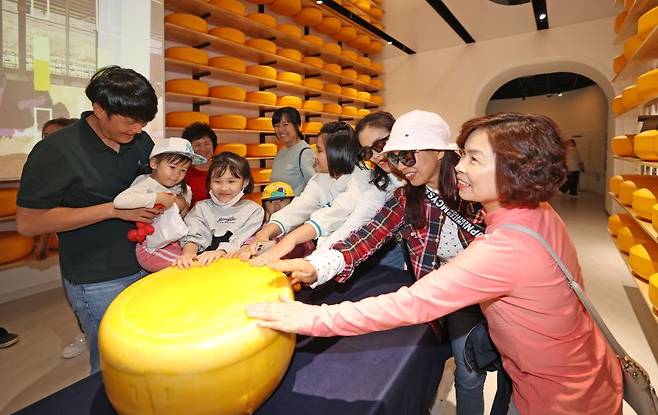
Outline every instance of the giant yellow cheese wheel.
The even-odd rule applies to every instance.
[[[325,44],[322,38],[318,36],[312,35],[304,35],[302,39],[317,46],[321,47]]]
[[[0,191],[0,217],[14,215],[16,212],[16,205],[17,195],[18,189],[12,188],[2,188]]]
[[[271,10],[275,13],[287,16],[293,16],[299,13],[302,9],[301,0],[274,0],[270,5]]]
[[[211,117],[210,118],[210,124],[212,128],[223,129],[230,129],[241,130],[245,129],[246,125],[246,117],[239,115],[216,115]]]
[[[613,69],[615,73],[619,73],[625,66],[627,62],[626,57],[621,54],[614,57],[613,62]]]
[[[635,53],[643,41],[639,36],[635,35],[629,38],[624,44],[623,54],[627,60],[631,58]]]
[[[347,116],[351,117],[355,117],[358,115],[358,111],[356,107],[352,106],[343,106],[342,109],[341,114]]]
[[[288,48],[280,48],[277,52],[278,56],[282,56],[295,61],[300,62],[302,61],[303,56],[302,52],[296,49]]]
[[[373,87],[380,89],[384,87],[384,84],[382,80],[380,79],[372,79],[371,77],[370,85]]]
[[[318,78],[306,78],[301,82],[304,87],[313,89],[322,90],[324,86],[324,82],[320,79]]]
[[[336,74],[340,74],[342,70],[342,67],[338,64],[330,63],[326,63],[323,69],[326,71],[331,72]]]
[[[277,96],[273,93],[268,91],[253,91],[246,94],[246,101],[249,102],[267,105],[276,105],[277,100]]]
[[[326,112],[336,114],[340,114],[342,113],[342,109],[341,105],[334,103],[325,103],[323,107],[323,111]]]
[[[247,129],[252,130],[269,131],[273,131],[273,127],[272,125],[271,118],[265,117],[259,117],[247,119]]]
[[[658,274],[652,274],[649,279],[649,299],[654,309],[655,314],[658,309]]]
[[[637,92],[635,85],[631,85],[623,89],[622,94],[622,101],[625,108],[630,109],[635,107],[640,104],[640,98]]]
[[[322,20],[315,28],[318,32],[326,34],[331,35],[339,31],[342,26],[340,20],[334,17],[329,16],[322,19]]]
[[[241,31],[237,29],[229,27],[216,27],[209,30],[209,34],[216,37],[234,42],[241,44],[245,44],[246,40],[245,34]]]
[[[274,157],[277,153],[277,145],[270,143],[260,143],[258,144],[248,144],[247,146],[246,155],[249,157]]]
[[[370,44],[370,38],[368,35],[362,34],[358,34],[353,40],[348,42],[348,45],[352,46],[354,48],[362,50],[363,49]]]
[[[301,28],[295,25],[291,24],[281,24],[277,26],[277,29],[282,32],[294,37],[300,38],[303,36],[303,32]]]
[[[362,118],[370,114],[370,110],[368,109],[358,109],[358,111],[357,115]]]
[[[609,191],[615,195],[616,196],[618,196],[620,184],[624,182],[625,180],[622,176],[618,175],[614,175],[616,176],[612,176],[609,180]]]
[[[238,0],[209,0],[209,4],[223,8],[229,11],[242,16],[246,15],[245,7],[243,3]]]
[[[356,60],[358,55],[357,54],[355,51],[347,49],[343,49],[345,50],[342,50],[341,55],[345,58],[352,60]]]
[[[321,101],[313,100],[306,100],[303,104],[303,109],[307,111],[322,112],[323,110],[323,104]]]
[[[133,284],[116,297],[107,310],[101,322],[98,339],[103,380],[108,400],[120,414],[214,414],[221,415],[253,413],[274,390],[282,378],[290,361],[295,343],[294,335],[261,328],[256,321],[247,317],[244,310],[247,305],[258,302],[279,301],[280,296],[291,299],[293,295],[285,276],[266,267],[255,267],[236,259],[222,259],[210,265],[181,269],[172,266],[150,275]]]
[[[338,43],[334,43],[330,42],[324,44],[323,47],[328,51],[335,54],[341,54],[342,52],[342,48]]]
[[[652,208],[657,202],[656,198],[653,194],[658,194],[658,186],[651,189],[643,188],[639,189],[632,194],[632,207],[636,212],[637,216],[648,221],[652,221]]]
[[[363,51],[371,55],[375,55],[380,53],[383,49],[384,43],[381,42],[377,40],[373,40],[371,39],[367,45],[361,48]]]
[[[317,134],[319,133],[323,125],[321,122],[315,121],[311,121],[303,124],[302,131],[303,133],[312,135]]]
[[[245,73],[246,69],[246,64],[243,60],[236,58],[228,56],[218,56],[210,59],[208,64],[211,66],[236,72],[241,73]]]
[[[364,74],[357,74],[357,80],[361,82],[366,84],[370,84],[371,79],[370,75]]]
[[[228,99],[238,101],[245,101],[246,97],[246,93],[245,89],[240,87],[229,85],[223,85],[221,86],[217,86],[210,88],[209,95],[215,98]]]
[[[173,13],[166,16],[164,20],[168,23],[187,28],[199,32],[204,33],[208,33],[208,23],[202,18],[191,14],[183,13]]]
[[[627,16],[627,11],[624,10],[616,16],[614,26],[615,33],[618,33],[621,28],[622,25]]]
[[[635,135],[633,142],[633,149],[636,156],[642,160],[653,161],[658,161],[658,130],[648,130]]]
[[[618,231],[617,236],[617,245],[621,251],[625,253],[629,253],[630,248],[635,245],[641,243],[648,243],[649,239],[647,235],[638,225],[633,222],[621,227]]]
[[[384,100],[382,96],[378,95],[371,95],[371,102],[372,102],[378,105],[382,105],[384,102]]]
[[[341,95],[345,95],[344,96],[353,98],[357,96],[357,91],[355,88],[349,87],[342,87],[341,90]]]
[[[252,178],[255,183],[268,183],[270,180],[271,173],[271,169],[267,168],[252,168],[251,171]]]
[[[326,83],[324,86],[324,91],[335,94],[341,94],[342,88],[340,85],[332,83]]]
[[[639,76],[636,81],[637,92],[641,99],[645,100],[649,100],[658,97],[658,69],[654,69]]]
[[[347,42],[351,41],[357,37],[357,29],[350,25],[345,25],[347,26],[342,26],[340,30],[333,34],[332,37],[336,40],[342,42]]]
[[[170,47],[165,50],[165,57],[168,58],[189,62],[202,65],[208,65],[208,56],[206,52],[202,50],[196,48],[190,47]]]
[[[269,79],[277,79],[277,72],[273,67],[265,65],[251,65],[246,67],[246,73],[251,75]]]
[[[658,7],[654,7],[654,8],[645,13],[640,17],[638,18],[637,25],[637,34],[641,39],[645,39],[649,34],[658,24]]]
[[[360,100],[366,101],[370,101],[371,99],[371,95],[369,92],[365,91],[358,91],[357,94],[356,98]]]
[[[634,273],[647,280],[650,276],[658,271],[658,248],[655,243],[646,243],[644,244],[638,244],[631,247],[629,251],[629,263]]]
[[[277,23],[276,19],[272,16],[268,14],[262,13],[252,13],[248,15],[247,14],[247,18],[273,28],[277,28]]]
[[[616,116],[626,111],[626,110],[623,104],[622,95],[618,95],[612,100],[611,107],[613,112]]]
[[[634,182],[630,180],[626,180],[620,184],[619,187],[618,197],[620,201],[623,205],[630,206],[632,205],[632,195],[638,188]]]
[[[625,136],[616,136],[611,139],[611,149],[614,154],[619,156],[630,157],[635,156],[633,144],[634,136]]]
[[[369,67],[371,66],[372,62],[370,58],[366,56],[358,56],[356,60],[357,60],[357,62],[364,66]]]
[[[209,124],[209,118],[208,114],[202,112],[188,111],[181,111],[179,112],[170,112],[166,114],[166,126],[171,127],[184,128],[193,123],[197,122]]]
[[[622,213],[618,214],[614,214],[608,217],[608,229],[611,235],[616,236],[621,228],[630,224],[634,223],[634,220],[629,214]]]
[[[303,56],[302,62],[308,65],[310,65],[317,68],[322,69],[324,65],[324,60],[318,57],[305,56],[304,58]]]
[[[358,8],[364,11],[370,11],[371,7],[371,5],[370,0],[356,0],[354,3]]]
[[[218,144],[213,155],[217,155],[223,152],[230,152],[238,155],[242,157],[245,157],[247,153],[247,145],[240,143],[226,143],[222,144]]]
[[[277,74],[277,80],[284,82],[293,83],[291,84],[301,85],[302,83],[302,75],[292,72],[286,72],[284,71]]]
[[[323,22],[323,15],[319,8],[310,6],[312,7],[303,7],[302,10],[293,17],[294,21],[302,26],[306,26],[313,27],[319,25]]]
[[[168,92],[185,94],[201,96],[208,96],[209,92],[208,84],[204,82],[198,80],[190,79],[174,79],[172,80],[167,80],[165,84],[165,91]]]
[[[300,97],[294,96],[280,96],[277,101],[277,105],[283,107],[291,107],[299,109],[303,108],[302,107],[302,100]]]
[[[368,12],[369,15],[375,19],[379,20],[383,17],[384,11],[383,9],[379,7],[373,6]]]
[[[268,53],[275,54],[276,52],[276,44],[270,40],[257,38],[248,39],[245,43],[248,46]]]
[[[0,264],[6,264],[27,256],[33,250],[34,244],[34,240],[32,237],[22,236],[15,232],[0,232]]]
[[[383,65],[379,63],[373,62],[371,66],[371,69],[376,72],[381,73],[383,70]]]

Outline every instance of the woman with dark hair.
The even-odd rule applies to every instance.
[[[575,248],[560,217],[546,202],[557,192],[566,175],[564,160],[565,149],[559,130],[553,121],[544,116],[519,114],[495,114],[466,122],[457,141],[464,155],[456,167],[459,193],[462,198],[482,203],[486,213],[487,231],[449,263],[412,285],[393,293],[353,303],[319,307],[293,302],[259,304],[248,307],[247,315],[265,320],[260,325],[280,330],[318,336],[353,335],[429,321],[471,304],[479,304],[487,318],[490,334],[501,355],[503,364],[514,385],[509,414],[620,414],[622,409],[622,372],[617,358],[566,281],[563,273],[544,247],[532,236],[509,227],[520,225],[530,229],[546,240],[562,259],[580,285],[583,280]],[[293,272],[293,277],[302,280],[318,272],[313,265],[301,259],[276,263],[277,269]]]
[[[281,181],[290,184],[293,188],[295,195],[300,195],[308,182],[315,173],[313,166],[313,151],[304,139],[304,135],[301,131],[301,117],[298,111],[292,107],[284,107],[275,111],[272,116],[272,123],[277,139],[286,146],[278,151],[273,161],[270,182]]]
[[[192,197],[190,207],[194,206],[197,201],[207,199],[209,194],[206,188],[207,175],[217,143],[217,137],[215,133],[209,125],[205,123],[195,122],[184,129],[182,133],[182,137],[191,143],[195,153],[204,157],[207,161],[203,164],[189,167],[185,180],[186,184],[191,187]]]

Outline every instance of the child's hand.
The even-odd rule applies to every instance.
[[[248,261],[251,257],[251,253],[250,246],[248,245],[243,245],[239,250],[232,253],[230,253],[225,256],[227,258],[238,259],[244,261]]]
[[[178,257],[175,262],[174,266],[185,269],[190,268],[194,265],[194,261],[197,259],[197,255],[193,254],[185,253]]]
[[[222,250],[215,250],[213,251],[207,251],[202,253],[198,255],[197,260],[199,265],[208,265],[227,255],[226,251]]]
[[[267,265],[271,262],[282,258],[292,251],[295,247],[294,241],[290,238],[285,238],[280,241],[273,247],[266,252],[250,260],[250,263],[255,266],[260,266]]]
[[[159,204],[163,205],[164,209],[166,209],[170,208],[174,204],[176,197],[174,194],[166,192],[161,192],[156,194],[156,200],[155,205]]]

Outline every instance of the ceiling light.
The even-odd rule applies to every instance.
[[[388,41],[387,44],[388,45],[392,45],[393,42],[392,41]]]
[[[543,20],[546,19],[547,16],[546,13],[541,13],[539,16],[539,20]]]
[[[558,97],[560,97],[564,94],[561,92],[560,92],[558,93]]]
[[[324,3],[323,2],[322,0],[316,0],[316,4],[320,5]]]

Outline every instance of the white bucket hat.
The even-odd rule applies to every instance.
[[[419,110],[415,110],[404,114],[397,118],[392,128],[389,140],[382,151],[385,152],[407,150],[457,150],[458,147],[455,141],[451,137],[451,131],[449,126],[438,114]]]
[[[191,143],[187,140],[177,137],[167,138],[158,140],[152,150],[150,157],[151,158],[160,154],[168,153],[179,154],[187,157],[191,159],[193,165],[205,164],[207,160],[202,156],[194,153]]]

